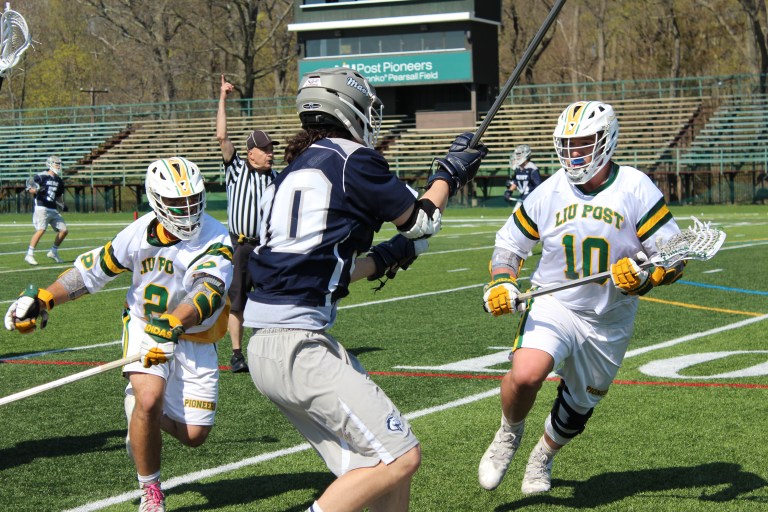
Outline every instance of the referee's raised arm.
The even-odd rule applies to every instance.
[[[235,150],[233,145],[228,136],[226,121],[226,99],[229,93],[234,90],[234,86],[225,80],[223,73],[221,79],[220,97],[219,100],[216,121],[216,137],[220,145],[224,162],[228,163],[232,160]]]

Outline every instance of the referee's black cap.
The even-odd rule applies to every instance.
[[[249,135],[246,143],[248,151],[255,147],[259,148],[263,148],[271,144],[276,147],[279,143],[273,140],[266,132],[259,130],[253,130]]]

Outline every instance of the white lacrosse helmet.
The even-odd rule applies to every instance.
[[[597,101],[581,101],[569,105],[561,114],[553,135],[556,152],[569,180],[577,185],[586,183],[601,169],[609,162],[617,146],[619,133],[619,122],[611,105]],[[594,137],[593,141],[587,146],[571,146],[570,139]],[[587,164],[585,156],[581,151],[579,156],[573,156],[573,151],[590,147],[591,159]]]
[[[308,128],[332,124],[348,130],[357,141],[371,148],[375,146],[381,126],[383,111],[383,105],[376,95],[375,90],[361,74],[351,68],[324,68],[303,75],[297,96],[297,109],[303,127]]]
[[[530,157],[532,152],[529,145],[525,144],[521,144],[515,149],[513,157],[513,166],[518,167],[522,166]]]
[[[203,178],[199,169],[193,162],[181,157],[173,157],[155,161],[148,166],[145,184],[148,200],[158,219],[165,229],[179,239],[186,240],[192,239],[198,232],[201,226],[201,218],[205,210],[206,194]]]
[[[53,171],[57,175],[61,175],[62,162],[60,157],[56,155],[52,155],[47,158],[46,163],[48,170]]]

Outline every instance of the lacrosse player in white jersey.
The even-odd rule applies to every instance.
[[[559,117],[553,141],[562,169],[535,189],[498,232],[491,261],[491,280],[484,289],[484,309],[495,316],[516,312],[523,312],[510,358],[513,365],[501,382],[502,424],[479,463],[479,484],[490,491],[500,484],[522,438],[526,418],[546,377],[554,370],[561,379],[550,414],[545,421],[544,432],[529,457],[521,486],[524,495],[550,491],[553,456],[583,430],[595,407],[605,395],[622,362],[633,331],[639,297],[658,285],[670,284],[682,275],[683,263],[671,268],[640,269],[636,261],[657,255],[657,237],[663,241],[680,232],[660,192],[645,174],[634,168],[614,163],[611,158],[618,144],[619,123],[611,105],[595,101],[582,101],[569,105]],[[542,244],[542,257],[531,278],[532,287],[543,288],[611,269],[611,280],[577,286],[524,302],[515,300],[520,293],[517,281],[525,256],[538,241]]]
[[[165,510],[163,493],[160,486],[161,428],[185,445],[195,447],[204,442],[213,425],[217,402],[219,373],[216,343],[226,332],[228,313],[227,290],[232,278],[232,251],[226,226],[205,213],[205,190],[202,176],[197,166],[184,158],[176,157],[155,161],[149,165],[146,177],[146,192],[152,211],[133,222],[102,247],[86,252],[76,259],[74,265],[45,290],[31,285],[9,309],[5,317],[5,328],[25,333],[45,327],[52,307],[98,291],[122,273],[129,272],[132,280],[126,298],[126,308],[123,313],[123,351],[125,357],[140,353],[141,361],[124,366],[123,371],[129,381],[124,402],[128,423],[127,449],[134,461],[142,494],[139,511],[155,512]]]

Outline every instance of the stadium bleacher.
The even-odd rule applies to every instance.
[[[651,170],[663,155],[680,137],[681,133],[688,129],[693,118],[700,112],[703,98],[699,97],[665,98],[621,100],[610,101],[617,113],[621,125],[619,143],[616,153],[617,161],[646,170]],[[552,134],[559,115],[565,107],[565,104],[509,104],[502,106],[481,139],[489,147],[489,155],[483,161],[477,181],[485,188],[489,180],[506,179],[509,169],[509,156],[518,144],[529,144],[533,153],[533,159],[545,174],[554,172],[559,166],[552,144]],[[461,128],[444,129],[411,129],[402,134],[398,141],[391,146],[386,154],[392,170],[404,180],[418,182],[426,178],[432,158],[443,155]],[[476,129],[480,122],[475,126],[463,127],[469,131]]]
[[[738,169],[747,164],[755,163],[768,164],[768,145],[757,143],[768,139],[768,95],[758,95],[748,98],[727,98],[713,113],[691,143],[690,147],[681,153],[680,164],[693,167],[699,166],[720,165],[726,166],[730,169]]]
[[[91,123],[14,125],[0,126],[0,188],[18,194],[19,188],[30,175],[43,170],[44,158],[53,153],[61,155],[68,184],[84,186],[141,186],[148,161],[172,155],[183,155],[198,163],[208,183],[222,185],[223,168],[215,135],[215,114],[197,118],[169,119],[137,119]],[[758,142],[768,139],[768,96],[752,95],[748,98],[739,97],[683,96],[607,99],[615,108],[620,120],[621,132],[615,160],[655,175],[661,186],[677,187],[678,196],[687,195],[679,183],[680,173],[698,174],[709,172],[714,166],[735,174],[749,164],[754,173],[768,166],[768,144]],[[545,103],[507,103],[501,107],[481,139],[491,152],[484,160],[477,178],[477,184],[484,198],[507,179],[509,169],[509,156],[516,146],[524,143],[531,146],[534,160],[546,176],[560,167],[552,148],[552,132],[558,116],[568,101],[561,99]],[[386,116],[378,146],[387,159],[391,170],[404,180],[420,186],[426,179],[433,158],[444,155],[454,137],[462,131],[475,131],[482,120],[466,127],[417,128],[413,117]],[[244,141],[251,128],[263,129],[282,144],[301,128],[296,114],[244,115],[228,113],[228,129],[232,141]],[[276,169],[283,168],[282,148],[275,153]]]

